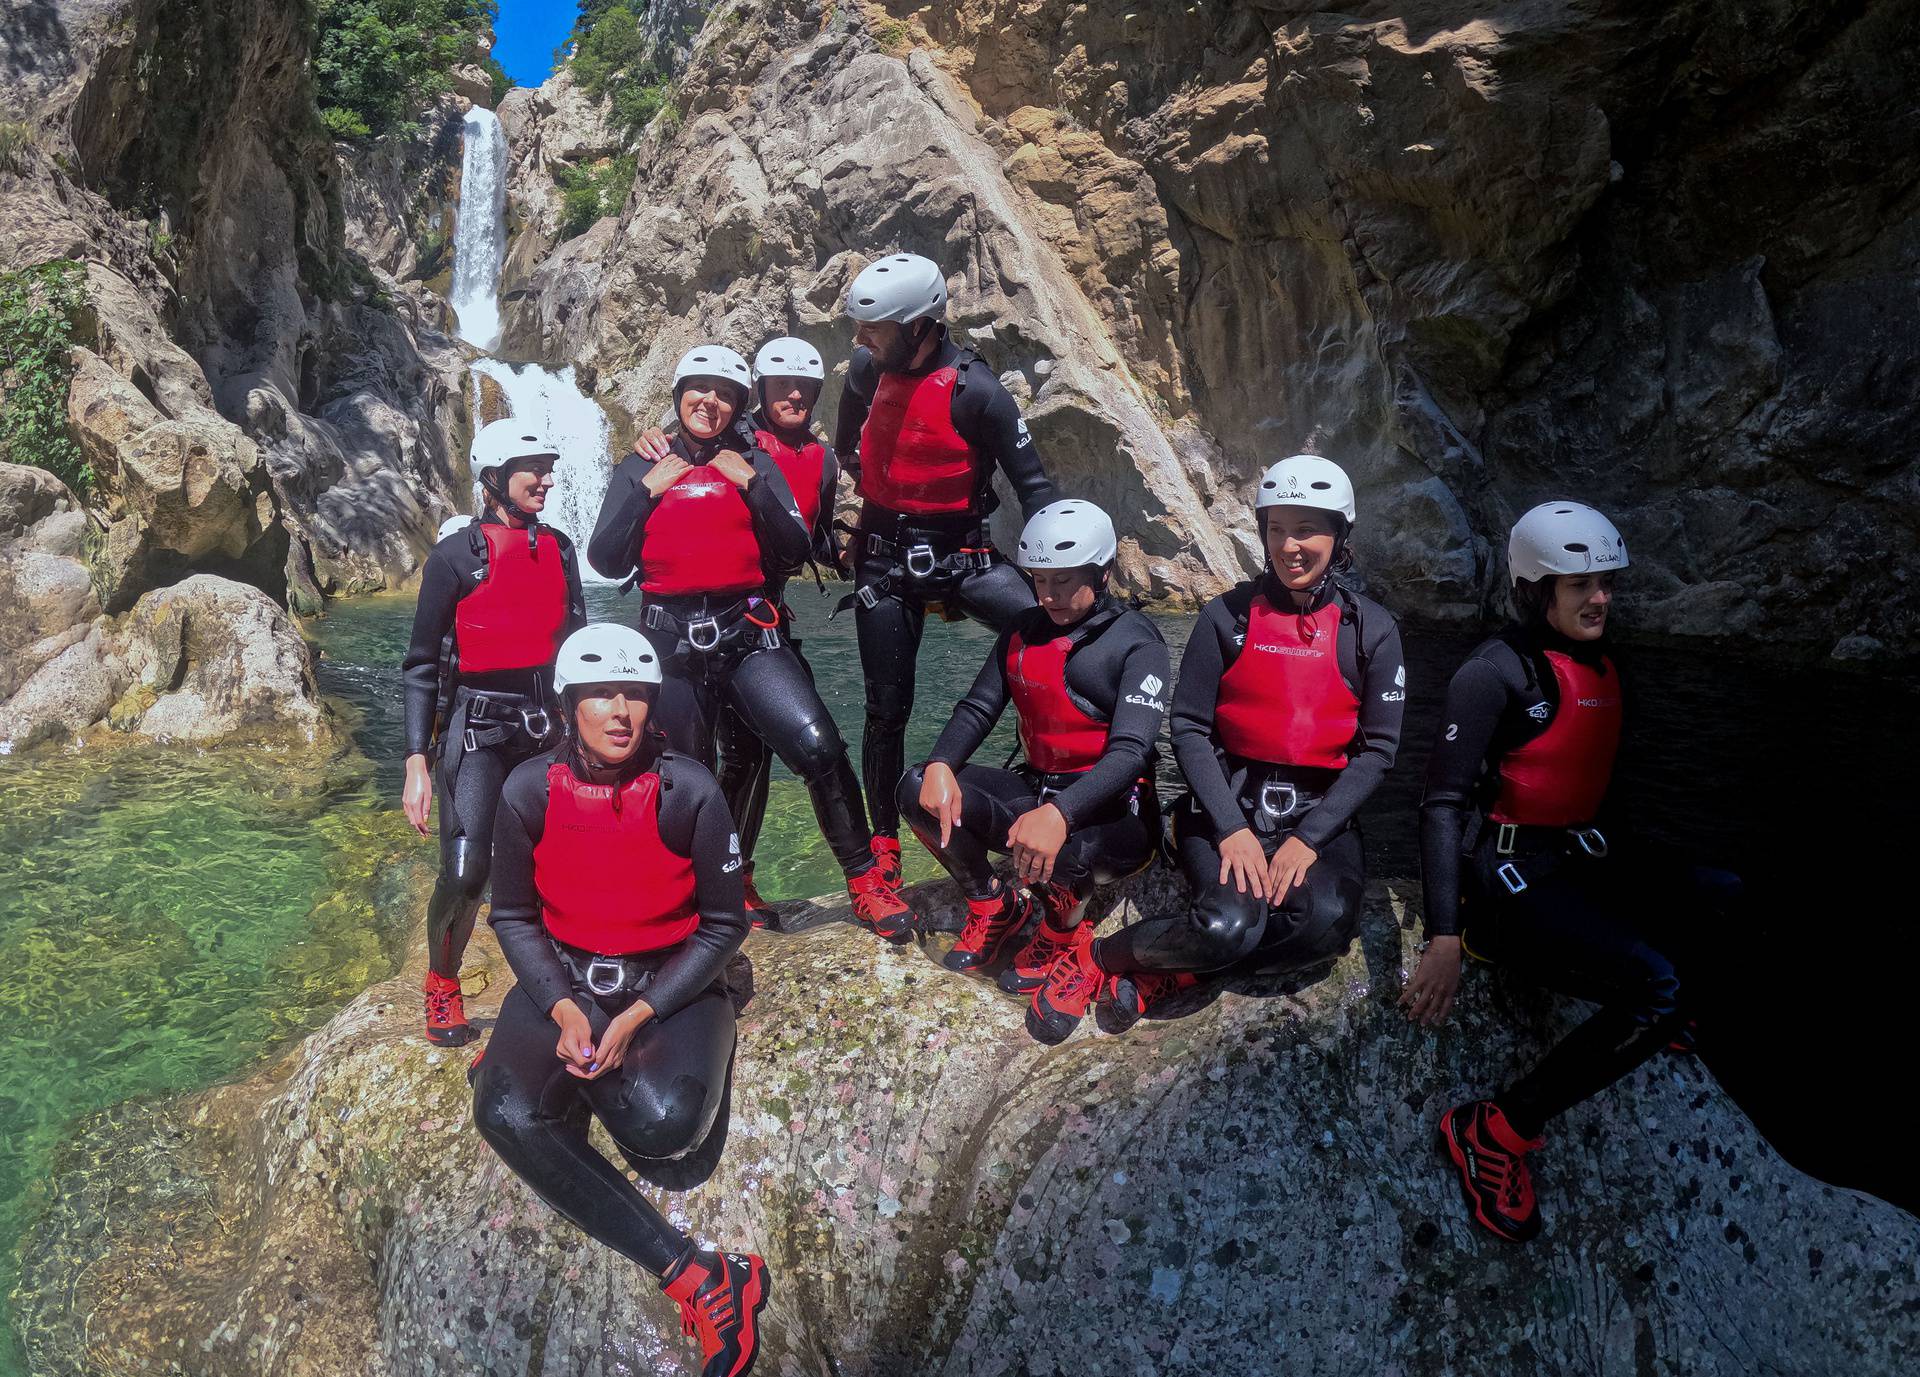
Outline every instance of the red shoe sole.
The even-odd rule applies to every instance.
[[[1530,1227],[1516,1227],[1499,1216],[1489,1216],[1483,1209],[1473,1182],[1465,1151],[1457,1141],[1453,1131],[1453,1111],[1448,1111],[1442,1118],[1437,1134],[1437,1148],[1454,1163],[1471,1216],[1485,1228],[1503,1241],[1516,1244],[1530,1241],[1538,1235],[1540,1227],[1537,1217]]]

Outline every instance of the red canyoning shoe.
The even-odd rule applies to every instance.
[[[889,883],[880,864],[876,863],[866,871],[846,881],[855,920],[869,931],[893,944],[903,944],[912,939],[914,927],[914,915],[908,905],[901,899],[895,886]]]
[[[1115,1033],[1124,1032],[1156,1006],[1175,994],[1194,988],[1198,983],[1198,977],[1189,972],[1136,971],[1114,976],[1102,1005],[1101,1024],[1104,1031]]]
[[[459,980],[428,971],[423,986],[425,1009],[425,1031],[428,1040],[440,1046],[459,1047],[472,1041],[478,1036],[465,1017],[462,991]]]
[[[1090,945],[1093,938],[1093,925],[1087,921],[1063,930],[1054,926],[1054,913],[1045,914],[1032,935],[1001,974],[998,983],[1003,991],[1013,994],[1029,994],[1043,986],[1053,965],[1069,951]]]
[[[745,866],[744,882],[744,904],[752,925],[755,929],[765,929],[778,916],[773,907],[759,895],[755,886],[753,865]]]
[[[1441,1118],[1438,1133],[1440,1149],[1455,1163],[1473,1217],[1496,1235],[1510,1242],[1526,1242],[1538,1235],[1541,1225],[1538,1205],[1523,1155],[1543,1145],[1543,1139],[1523,1139],[1512,1127],[1500,1109],[1492,1101],[1475,1101],[1449,1109]]]
[[[1025,1020],[1028,1031],[1036,1040],[1051,1045],[1065,1041],[1073,1032],[1092,1004],[1107,988],[1110,978],[1094,963],[1090,943],[1073,945],[1049,969],[1045,983],[1035,990]]]
[[[959,938],[942,959],[942,964],[949,970],[966,973],[980,972],[993,965],[1031,916],[1031,902],[1023,892],[1003,889],[999,894],[987,899],[967,899],[968,916]]]
[[[898,838],[876,835],[871,839],[870,850],[890,887],[897,889],[902,885],[902,850]]]
[[[699,1339],[702,1349],[702,1377],[743,1377],[752,1370],[759,1346],[758,1318],[771,1292],[764,1261],[758,1255],[708,1252],[691,1246],[672,1264],[662,1282],[663,1292],[680,1304],[684,1335]]]

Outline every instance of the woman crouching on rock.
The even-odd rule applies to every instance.
[[[667,1189],[687,1189],[711,1175],[726,1138],[736,1014],[722,974],[748,932],[734,829],[715,780],[701,764],[668,751],[647,717],[662,677],[657,655],[644,637],[630,628],[597,623],[569,636],[558,656],[554,682],[565,712],[566,738],[553,753],[521,764],[508,779],[495,825],[491,924],[519,983],[508,993],[475,1078],[475,1121],[482,1135],[543,1200],[588,1234],[656,1274],[702,1344],[706,1377],[739,1377],[753,1365],[769,1281],[760,1256],[703,1251],[672,1225],[587,1138],[591,1115],[596,1114],[635,1171]]]
[[[1440,1119],[1440,1147],[1456,1165],[1473,1218],[1504,1239],[1523,1242],[1540,1232],[1540,1216],[1524,1155],[1540,1147],[1548,1120],[1604,1089],[1671,1043],[1688,1039],[1677,957],[1683,934],[1713,930],[1700,920],[1739,892],[1737,877],[1684,865],[1628,845],[1609,815],[1610,783],[1622,729],[1625,694],[1607,637],[1614,577],[1629,564],[1623,538],[1604,514],[1577,502],[1546,503],[1525,513],[1511,531],[1508,556],[1518,621],[1474,650],[1450,681],[1420,813],[1427,950],[1400,1000],[1412,1019],[1431,1027],[1446,1018],[1458,987],[1466,927],[1476,954],[1601,1007],[1525,1075],[1493,1098],[1455,1106]]]
[[[1394,762],[1406,693],[1400,634],[1391,613],[1339,582],[1356,513],[1352,484],[1338,464],[1302,454],[1273,464],[1262,478],[1255,505],[1268,559],[1264,575],[1215,599],[1202,610],[1183,657],[1171,711],[1173,750],[1192,793],[1173,818],[1179,861],[1194,896],[1188,913],[1133,923],[1054,966],[1034,1000],[1028,1028],[1049,1042],[1066,1036],[1095,999],[1105,998],[1104,1023],[1124,1029],[1169,993],[1194,985],[1199,974],[1238,968],[1277,973],[1310,967],[1344,953],[1359,929],[1365,858],[1355,816]]]
[[[998,982],[1009,993],[1031,994],[1059,958],[1093,940],[1084,910],[1093,888],[1141,870],[1154,855],[1161,823],[1153,783],[1153,750],[1171,674],[1167,647],[1151,620],[1116,599],[1107,587],[1118,546],[1111,519],[1085,500],[1065,500],[1041,508],[1023,529],[1016,557],[1041,603],[1000,634],[976,680],[942,732],[926,765],[907,771],[897,790],[901,813],[967,895],[968,921],[943,963],[951,970],[982,973],[1007,960]],[[1026,763],[1018,772],[968,763],[1011,702]],[[1040,921],[1029,941],[1007,961],[1008,950],[1037,907],[1026,893],[1009,889],[993,872],[990,851],[1012,853],[1016,880],[1039,896]]]

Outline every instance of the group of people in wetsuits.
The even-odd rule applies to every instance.
[[[714,1171],[726,1138],[738,1008],[728,965],[768,908],[753,891],[752,861],[774,755],[802,781],[847,884],[855,922],[893,944],[925,935],[900,886],[900,817],[964,891],[967,919],[942,962],[1026,998],[1028,1031],[1048,1044],[1067,1039],[1091,1009],[1115,1032],[1210,976],[1312,969],[1345,952],[1359,928],[1365,863],[1357,814],[1395,761],[1407,687],[1394,617],[1345,581],[1358,514],[1350,477],[1328,458],[1298,454],[1268,467],[1254,496],[1266,567],[1202,609],[1176,678],[1158,628],[1110,587],[1119,543],[1105,511],[1054,492],[1011,395],[945,328],[945,276],[925,257],[895,253],[861,271],[846,298],[856,340],[831,447],[812,424],[827,372],[813,345],[782,337],[746,359],[716,343],[689,349],[674,372],[672,428],[648,430],[614,472],[586,556],[595,571],[643,590],[639,627],[586,623],[575,550],[540,518],[557,456],[545,438],[512,417],[481,429],[471,455],[486,511],[448,524],[426,564],[407,663],[407,815],[424,834],[438,774],[442,868],[429,908],[426,1035],[447,1046],[471,1040],[457,975],[488,878],[493,929],[517,979],[474,1071],[476,1126],[505,1162],[562,1215],[657,1276],[702,1344],[704,1373],[739,1375],[752,1367],[771,1281],[759,1256],[704,1250],[675,1228],[587,1137],[596,1115],[635,1174],[669,1191],[696,1186]],[[1516,621],[1469,656],[1450,684],[1421,814],[1428,946],[1400,1001],[1423,1026],[1447,1017],[1468,951],[1600,1004],[1596,1012],[1507,1090],[1445,1111],[1437,1130],[1476,1220],[1507,1240],[1530,1239],[1541,1226],[1526,1163],[1549,1120],[1688,1034],[1674,917],[1728,900],[1732,880],[1638,854],[1606,825],[1625,699],[1607,631],[1625,541],[1599,511],[1565,500],[1529,510],[1508,543]],[[802,654],[782,590],[811,561],[849,579],[867,694],[861,783]],[[994,626],[994,646],[924,762],[904,760],[917,651],[929,610]],[[1172,748],[1188,793],[1170,806],[1173,848],[1191,903],[1097,936],[1087,911],[1095,888],[1143,870],[1163,847],[1154,744],[1170,706]],[[996,470],[1009,479],[1026,521],[1011,563],[987,539]],[[971,759],[1011,704],[1024,761],[1010,770]],[[863,504],[851,529],[833,519],[843,464]]]

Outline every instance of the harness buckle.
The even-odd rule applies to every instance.
[[[923,543],[910,547],[905,553],[905,566],[909,575],[915,578],[926,578],[935,573],[938,567],[938,558],[931,545]]]
[[[1602,859],[1608,855],[1609,849],[1607,839],[1596,826],[1572,830],[1572,835],[1583,851],[1591,858]]]
[[[703,653],[710,653],[720,644],[721,630],[716,618],[709,616],[697,620],[689,621],[686,626],[685,634],[691,647]]]
[[[1514,856],[1517,848],[1518,825],[1513,823],[1500,823],[1496,835],[1495,855],[1505,857]]]
[[[1530,886],[1513,863],[1509,861],[1496,868],[1496,875],[1511,895],[1518,896]]]
[[[871,611],[877,606],[881,599],[881,595],[875,585],[862,585],[856,589],[856,596],[861,605]]]
[[[1262,784],[1259,803],[1262,811],[1276,819],[1291,816],[1299,807],[1299,795],[1296,786],[1291,782],[1270,780]]]
[[[626,985],[626,972],[624,963],[617,959],[597,956],[588,962],[584,974],[584,980],[589,991],[598,996],[608,997],[619,994]]]
[[[552,728],[550,715],[543,706],[520,710],[522,725],[529,736],[536,741],[543,741],[550,735]]]
[[[479,748],[475,731],[471,726],[464,728],[463,737],[464,750],[470,753],[477,752]]]

